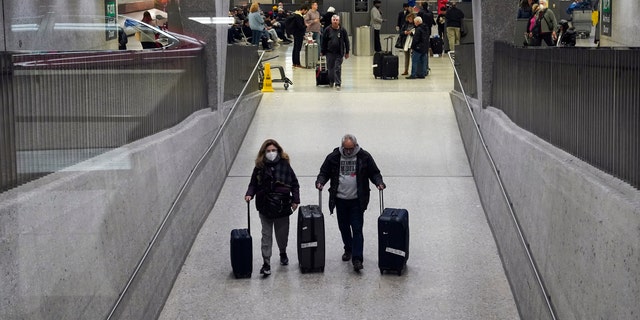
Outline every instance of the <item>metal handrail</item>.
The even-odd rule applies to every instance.
[[[521,227],[516,216],[507,191],[503,183],[498,169],[489,151],[479,125],[475,117],[462,83],[456,69],[453,56],[449,53],[448,55],[452,65],[455,76],[465,100],[466,105],[473,122],[480,141],[490,163],[493,172],[497,179],[503,198],[506,203],[513,221],[514,222],[519,239],[526,253],[529,262],[536,279],[541,292],[545,300],[551,318],[555,320],[557,319],[545,287],[539,272],[537,268],[532,254],[528,246]]]
[[[112,318],[138,273],[144,264],[149,254],[156,242],[160,234],[163,230],[168,220],[175,211],[178,204],[182,199],[183,195],[193,180],[195,174],[208,155],[213,149],[225,128],[229,120],[234,113],[239,102],[243,97],[251,80],[254,76],[261,62],[264,52],[263,52],[254,67],[248,81],[245,84],[240,94],[232,106],[228,114],[224,120],[215,136],[208,147],[194,166],[189,175],[181,187],[169,210],[165,216],[160,226],[159,226],[132,274],[123,290],[115,303],[106,319],[109,320]]]

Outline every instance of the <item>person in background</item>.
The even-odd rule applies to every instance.
[[[387,21],[383,18],[382,11],[380,10],[381,2],[380,0],[374,0],[374,6],[371,10],[370,19],[370,24],[374,30],[374,52],[378,52],[382,51],[380,36],[380,32],[383,22]]]
[[[272,247],[273,243],[272,236],[274,232],[279,250],[281,265],[288,265],[289,261],[286,251],[290,226],[290,216],[297,208],[300,202],[299,185],[296,175],[291,167],[289,157],[277,141],[268,138],[261,146],[255,161],[255,166],[253,170],[248,188],[245,194],[245,201],[249,202],[255,197],[255,204],[258,211],[262,227],[261,251],[263,259],[263,265],[259,273],[266,277],[271,274],[270,258],[272,254]]]
[[[539,0],[539,9],[537,14],[538,22],[540,26],[540,39],[544,41],[547,46],[556,46],[557,36],[556,31],[558,28],[558,24],[554,13],[548,6],[547,0]]]
[[[461,36],[460,32],[464,17],[464,13],[459,9],[457,7],[457,1],[450,1],[451,5],[445,14],[446,22],[447,37],[449,42],[449,51],[454,52],[455,50],[455,45],[459,45],[460,43]]]
[[[412,44],[411,43],[412,58],[412,64],[411,75],[405,79],[424,79],[428,74],[428,59],[429,37],[426,24],[424,24],[421,17],[415,17],[414,22],[415,26]]]
[[[157,27],[149,11],[144,11],[142,21],[145,25],[140,26],[140,41],[143,49],[154,49],[158,47],[156,43],[156,32],[153,30]]]
[[[401,32],[406,22],[406,16],[413,12],[412,11],[411,7],[409,7],[408,3],[403,3],[403,10],[400,12],[398,14],[396,26],[396,31]]]
[[[411,13],[406,16],[405,22],[402,27],[401,31],[405,37],[405,38],[408,38],[412,34],[415,27],[414,23],[415,15],[414,13]],[[404,71],[401,75],[408,75],[409,66],[411,57],[411,51],[410,47],[406,50],[404,50],[405,61],[404,62]],[[407,41],[406,39],[404,40]]]
[[[352,260],[354,271],[359,272],[363,269],[363,256],[364,238],[363,234],[364,214],[367,208],[370,197],[369,180],[381,191],[386,188],[380,171],[370,153],[360,147],[355,136],[351,134],[345,134],[342,139],[340,147],[335,148],[325,159],[321,167],[315,183],[317,189],[322,190],[325,184],[330,181],[329,194],[329,208],[332,215],[334,207],[337,212],[338,226],[342,237],[344,252],[342,256],[343,261]]]
[[[350,45],[347,31],[342,27],[340,25],[340,17],[337,15],[333,15],[331,26],[325,28],[322,36],[321,55],[327,55],[327,69],[331,86],[335,86],[337,91],[341,90],[341,66],[344,60],[349,58]]]
[[[318,57],[320,54],[321,32],[321,19],[320,14],[318,10],[318,5],[317,1],[313,1],[310,8],[304,16],[304,19],[306,27],[306,33],[311,32],[313,35],[313,39],[318,45]]]
[[[128,42],[128,37],[125,31],[122,27],[118,26],[118,36],[119,50],[127,50],[127,46],[126,45]]]
[[[258,2],[253,2],[250,7],[248,17],[250,27],[252,31],[251,40],[252,45],[259,46],[263,35],[268,36],[266,33],[266,29],[265,22],[261,14]],[[265,50],[268,48],[264,48]]]
[[[308,10],[308,6],[305,4],[303,4],[300,9],[294,12],[291,17],[286,20],[286,29],[288,34],[293,35],[294,41],[294,45],[292,51],[292,60],[294,68],[304,68],[301,64],[300,57],[300,52],[302,49],[305,34],[306,30],[306,26],[304,22],[304,16]]]
[[[322,30],[331,25],[331,19],[332,17],[335,13],[335,8],[331,6],[327,9],[327,12],[322,16],[321,20],[322,26]]]

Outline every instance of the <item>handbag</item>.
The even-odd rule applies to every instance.
[[[396,41],[395,46],[395,48],[402,49],[404,48],[404,42],[406,41],[406,37],[408,37],[402,33],[403,34],[400,34]]]
[[[413,36],[412,34],[409,34],[406,38],[403,49],[405,51],[409,51],[411,48]]]
[[[264,204],[263,209],[261,212],[263,215],[269,218],[278,218],[288,216],[292,214],[291,206],[292,200],[290,195],[276,192],[266,192],[264,196]]]

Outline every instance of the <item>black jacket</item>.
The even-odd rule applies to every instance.
[[[462,23],[462,21],[464,18],[464,13],[459,9],[455,7],[450,7],[447,11],[445,15],[447,28],[448,27],[461,27]]]
[[[370,199],[370,192],[369,181],[376,185],[384,184],[381,173],[371,155],[363,149],[360,149],[356,156],[357,158],[356,169],[357,191],[358,197],[362,210],[366,210]],[[325,185],[330,179],[329,198],[329,209],[332,214],[335,207],[335,201],[337,197],[337,193],[339,181],[340,167],[339,169],[341,156],[339,148],[335,148],[325,159],[320,169],[320,172],[317,177],[316,184]]]
[[[248,188],[245,194],[247,196],[255,197],[255,204],[258,211],[264,214],[266,197],[266,193],[277,193],[289,196],[292,203],[300,204],[299,183],[297,177],[290,165],[286,160],[281,159],[275,162],[266,162],[262,168],[254,167]]]
[[[321,53],[324,55],[331,53],[343,55],[347,54],[350,52],[349,48],[350,44],[347,31],[341,27],[338,29],[333,29],[330,25],[323,30],[322,34]]]
[[[414,31],[413,39],[411,45],[411,49],[417,52],[422,53],[427,53],[429,48],[429,35],[427,27],[424,23],[416,27]]]

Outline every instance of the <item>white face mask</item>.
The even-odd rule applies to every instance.
[[[276,158],[278,154],[278,152],[276,151],[272,151],[270,152],[266,152],[265,157],[270,161],[274,161]]]

